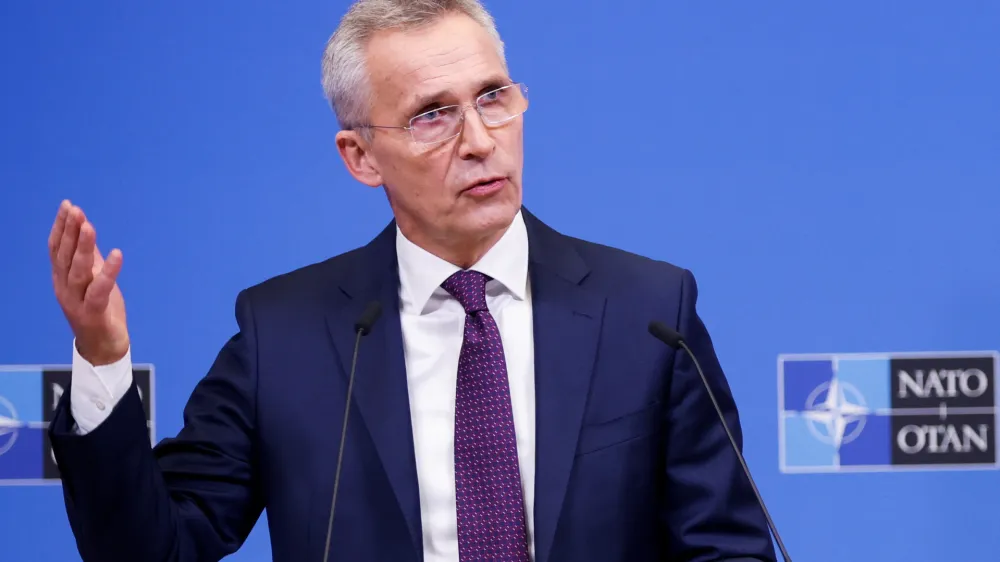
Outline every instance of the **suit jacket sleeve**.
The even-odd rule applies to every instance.
[[[672,560],[704,562],[722,560],[776,560],[765,519],[691,358],[681,349],[676,352],[669,391],[668,426],[666,469],[666,524],[672,540]],[[708,332],[696,310],[697,286],[692,274],[685,269],[682,284],[678,329],[700,363],[737,444],[742,449],[742,436],[737,409]]]
[[[86,435],[77,435],[69,406],[70,391],[65,393],[48,432],[63,483],[65,506],[83,560],[107,562],[133,560],[156,562],[216,561],[240,548],[264,508],[255,463],[256,346],[254,320],[248,295],[243,291],[236,300],[236,316],[240,331],[224,345],[207,375],[196,386],[184,410],[184,425],[176,438],[166,439],[151,449],[143,408],[134,383],[104,423]]]

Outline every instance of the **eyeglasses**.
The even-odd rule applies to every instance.
[[[467,106],[451,105],[433,109],[411,118],[408,126],[394,126],[364,125],[360,128],[400,129],[409,131],[414,142],[425,145],[437,144],[455,137],[462,132]],[[483,94],[476,98],[475,108],[486,126],[495,127],[511,121],[524,113],[528,108],[527,87],[518,82]]]

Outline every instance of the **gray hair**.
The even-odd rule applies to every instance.
[[[322,84],[326,97],[335,113],[341,128],[348,129],[367,123],[372,97],[370,81],[365,62],[365,49],[370,38],[378,32],[390,29],[408,29],[431,23],[447,13],[457,13],[466,15],[482,26],[495,40],[499,56],[507,70],[503,44],[492,16],[478,0],[357,0],[346,13],[325,47],[322,60]]]

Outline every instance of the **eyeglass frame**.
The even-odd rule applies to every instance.
[[[471,108],[475,109],[481,120],[488,127],[496,127],[509,122],[523,115],[528,110],[528,88],[524,83],[515,82],[491,90],[477,96],[473,104],[453,104],[439,107],[422,112],[410,118],[408,122],[410,126],[396,126],[365,124],[352,127],[352,129],[386,129],[405,130],[410,133],[411,141],[417,144],[425,146],[433,146],[450,140],[460,135],[464,130],[464,126],[467,110]],[[459,126],[455,134],[448,137],[430,142],[417,141],[414,136],[412,122],[417,119],[429,113],[452,108],[459,108]],[[518,87],[526,102],[524,110],[501,121],[495,122],[488,122],[479,103],[482,98],[493,93],[512,87]]]

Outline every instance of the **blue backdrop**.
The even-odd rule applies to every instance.
[[[515,78],[529,85],[533,105],[526,115],[525,198],[532,211],[562,231],[689,267],[700,281],[700,305],[743,414],[747,460],[793,557],[811,562],[996,560],[1000,555],[1000,473],[993,471],[928,471],[834,474],[782,474],[778,462],[777,357],[785,353],[993,350],[1000,348],[1000,165],[1000,5],[993,2],[712,2],[491,0]],[[71,336],[52,293],[45,240],[60,199],[71,198],[89,212],[102,249],[123,248],[123,285],[136,361],[156,365],[156,438],[176,433],[187,396],[235,327],[232,304],[238,290],[269,277],[363,244],[391,218],[383,193],[353,182],[334,151],[336,124],[319,87],[319,56],[348,2],[307,0],[294,3],[0,2],[0,65],[3,81],[0,115],[0,260],[0,364],[65,364],[71,360]],[[0,486],[0,559],[18,562],[77,559],[58,486]],[[270,560],[264,518],[234,561]]]

